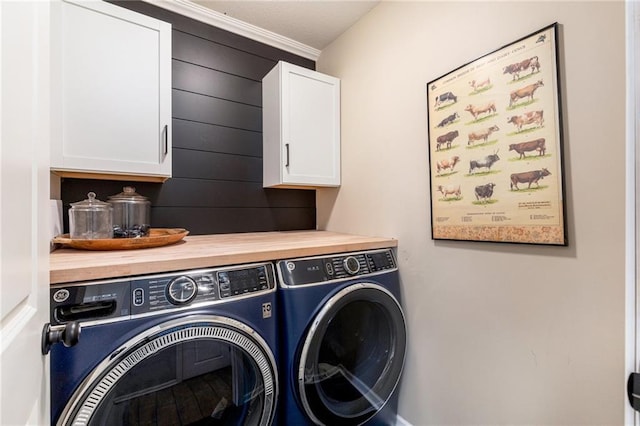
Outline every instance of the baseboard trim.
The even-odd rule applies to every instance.
[[[413,426],[412,424],[399,415],[397,415],[396,418],[395,426]]]

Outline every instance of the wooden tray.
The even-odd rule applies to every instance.
[[[91,239],[73,239],[69,238],[69,234],[64,234],[54,238],[53,242],[70,248],[86,250],[122,250],[139,249],[163,246],[175,243],[183,239],[190,232],[181,228],[150,228],[149,236],[136,238]]]

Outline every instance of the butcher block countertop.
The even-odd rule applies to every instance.
[[[88,251],[65,248],[56,250],[50,254],[50,283],[54,284],[175,271],[191,269],[275,260],[381,248],[397,247],[397,240],[389,238],[363,236],[323,231],[288,231],[282,232],[243,233],[210,235],[188,236],[179,242],[168,246],[143,249],[104,251]]]

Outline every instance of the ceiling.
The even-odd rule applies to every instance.
[[[337,0],[304,0],[290,1],[268,0],[228,0],[224,1],[206,0],[192,0],[197,4],[252,25],[288,38],[316,49],[322,50],[380,2],[375,1],[367,0],[341,1]]]

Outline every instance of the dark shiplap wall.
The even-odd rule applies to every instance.
[[[172,24],[173,177],[163,184],[73,179],[63,179],[61,186],[61,195],[66,211],[70,203],[84,199],[89,191],[93,191],[105,202],[108,196],[121,192],[124,184],[132,184],[140,194],[149,197],[152,204],[151,222],[153,227],[164,228],[182,227],[194,234],[310,229],[316,227],[315,190],[262,189],[262,154],[261,79],[280,60],[315,69],[315,62],[165,10],[147,3],[127,1],[114,3]],[[67,213],[64,227],[68,232]]]

